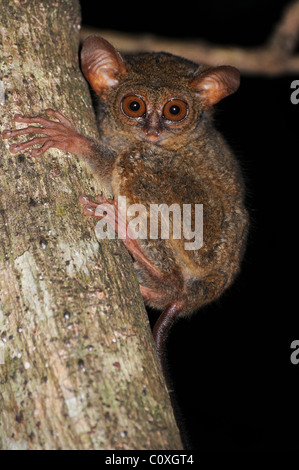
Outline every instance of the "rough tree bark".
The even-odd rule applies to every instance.
[[[7,141],[0,142],[0,363],[0,449],[180,449],[181,444],[167,392],[161,374],[146,314],[132,266],[132,261],[120,240],[97,242],[94,233],[95,222],[83,217],[77,201],[80,193],[95,195],[101,189],[90,173],[74,157],[52,149],[42,159],[34,161],[27,155],[11,156]],[[49,106],[61,110],[86,134],[96,136],[95,122],[87,85],[78,67],[78,51],[80,12],[77,0],[58,0],[50,2],[17,0],[11,1],[0,0],[1,19],[0,131],[13,126],[14,113],[38,114]]]

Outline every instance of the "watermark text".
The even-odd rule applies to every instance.
[[[126,197],[119,195],[117,204],[113,204],[104,202],[96,208],[95,215],[100,218],[96,226],[96,234],[99,239],[114,239],[117,233],[118,238],[125,240],[128,237],[134,240],[139,239],[172,239],[177,240],[184,239],[184,250],[198,250],[202,247],[203,241],[203,204],[184,204],[181,206],[175,203],[169,206],[166,204],[151,204],[147,207],[141,204],[135,204],[127,205]]]

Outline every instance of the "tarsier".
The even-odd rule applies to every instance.
[[[97,216],[96,207],[103,202],[110,206],[117,204],[118,196],[125,196],[128,204],[141,204],[147,208],[144,218],[149,218],[149,204],[180,204],[203,205],[203,245],[198,249],[186,251],[184,235],[179,240],[171,236],[171,226],[169,239],[157,238],[132,239],[128,233],[124,242],[133,257],[142,295],[146,305],[162,311],[153,331],[158,353],[163,366],[163,352],[168,331],[176,318],[186,316],[219,297],[232,282],[239,270],[247,234],[248,217],[243,203],[244,187],[238,163],[224,139],[212,124],[212,106],[238,89],[240,77],[238,70],[229,66],[209,68],[168,53],[145,53],[120,55],[109,42],[99,36],[91,36],[84,41],[81,53],[81,65],[83,73],[97,96],[97,120],[99,131],[99,142],[78,133],[72,123],[58,111],[45,110],[49,118],[15,115],[15,122],[30,124],[22,129],[4,131],[3,139],[29,134],[39,134],[33,139],[9,146],[13,154],[34,146],[31,155],[39,156],[52,147],[76,154],[88,163],[96,176],[110,185],[115,199],[107,200],[101,195],[96,197],[96,202],[83,195],[80,199],[86,215]],[[116,232],[120,221],[116,220]]]

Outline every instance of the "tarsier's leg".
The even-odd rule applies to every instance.
[[[164,280],[164,276],[159,269],[155,267],[142,251],[134,238],[130,235],[126,221],[120,218],[121,214],[119,213],[117,203],[112,200],[106,199],[103,195],[98,195],[95,202],[90,199],[87,196],[83,195],[79,197],[79,201],[84,207],[84,211],[85,215],[97,217],[101,219],[105,217],[108,223],[114,228],[115,232],[119,234],[120,238],[122,239],[128,250],[131,253],[135,260],[139,261],[151,274],[155,279]],[[106,213],[104,216],[102,212],[96,210],[101,206]],[[120,234],[119,227],[123,227]]]
[[[122,222],[126,228],[126,232],[125,237],[121,234],[124,242],[128,250],[136,260],[137,260],[150,272],[152,276],[160,281],[171,283],[171,279],[164,276],[151,262],[142,252],[135,239],[131,238],[126,222],[119,220],[118,216],[117,205],[113,200],[108,200],[100,195],[96,197],[96,202],[83,195],[79,199],[80,203],[84,206],[84,214],[100,218],[106,217],[107,223],[111,224],[118,234],[118,228]],[[170,385],[169,377],[165,365],[164,355],[165,349],[165,345],[170,328],[179,312],[181,311],[184,305],[184,301],[177,301],[171,303],[160,316],[155,324],[153,332],[158,354],[168,386]],[[163,297],[163,292],[159,292],[148,287],[141,285],[140,290],[144,300],[151,299],[158,299]],[[102,211],[97,211],[98,206],[102,206]],[[102,214],[105,210],[105,215]]]

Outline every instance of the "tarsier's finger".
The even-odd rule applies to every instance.
[[[31,134],[39,134],[52,135],[50,134],[54,131],[50,129],[46,129],[42,127],[34,126],[30,126],[28,127],[19,129],[11,130],[6,130],[2,133],[2,137],[5,139],[10,139],[10,138],[22,135]]]
[[[43,154],[50,148],[56,148],[56,143],[52,140],[48,140],[47,138],[47,140],[42,147],[35,149],[32,150],[31,155],[34,156],[39,156]]]
[[[49,108],[50,109],[46,109],[46,114],[57,119],[66,127],[70,129],[75,129],[75,128],[71,122],[61,113],[60,112]]]
[[[49,127],[52,128],[57,127],[57,122],[49,120],[49,119],[39,116],[33,117],[25,116],[18,114],[14,116],[14,121],[16,122],[29,123],[35,123],[40,124],[40,125],[45,127],[45,128]]]
[[[43,144],[45,141],[45,137],[37,137],[35,138],[25,142],[16,144],[12,144],[10,147],[10,151],[14,154],[24,150],[37,144]]]

